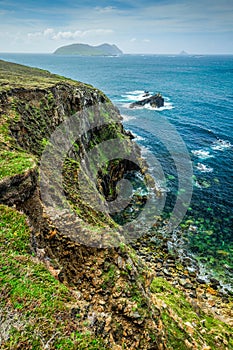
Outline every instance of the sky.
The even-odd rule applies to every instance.
[[[105,43],[115,44],[125,53],[135,54],[139,53],[150,54],[178,54],[183,50],[191,54],[233,54],[233,0],[119,0],[98,1],[94,0],[52,0],[48,1],[42,0],[23,0],[19,1],[11,0],[0,0],[0,52],[50,53],[61,46],[77,43],[83,43],[94,45]]]

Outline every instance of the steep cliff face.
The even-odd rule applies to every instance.
[[[18,163],[25,152],[32,161],[24,166],[22,161],[21,174],[14,174],[14,171],[2,177],[0,184],[1,195],[0,202],[9,205],[14,205],[28,216],[32,229],[31,243],[34,251],[53,268],[56,278],[75,287],[80,293],[80,304],[84,303],[86,309],[81,311],[82,319],[93,318],[91,330],[106,339],[107,344],[124,344],[129,348],[148,348],[159,343],[160,335],[157,325],[159,311],[151,304],[145,283],[147,273],[137,261],[136,256],[132,258],[126,245],[103,249],[99,243],[102,230],[108,231],[111,239],[114,235],[120,239],[120,229],[107,212],[101,213],[91,206],[92,194],[90,190],[81,197],[77,179],[81,162],[84,162],[83,168],[87,178],[92,165],[85,154],[96,146],[110,139],[118,139],[129,159],[133,155],[139,158],[140,154],[136,144],[130,142],[131,136],[123,130],[119,112],[103,94],[94,88],[78,83],[63,81],[58,81],[45,88],[38,86],[31,88],[20,87],[9,89],[3,87],[0,95],[1,103],[1,127],[2,133],[1,146],[2,152],[18,152]],[[63,191],[75,213],[64,210],[58,220],[51,220],[50,214],[54,215],[55,210],[51,203],[41,202],[43,189],[40,185],[38,171],[43,153],[56,129],[77,112],[75,128],[81,130],[74,139],[62,161]],[[116,197],[116,184],[129,171],[138,170],[138,166],[127,160],[114,158],[112,162],[108,162],[105,168],[101,168],[97,174],[99,186],[99,196]],[[55,182],[55,186],[48,195],[57,203],[63,202],[59,192],[55,187],[60,185]],[[50,175],[56,177],[57,168],[50,169],[50,162],[46,171],[56,171]],[[108,161],[108,154],[102,152],[101,157]],[[77,239],[77,235],[84,238],[84,243]],[[89,196],[89,201],[85,201],[85,196]]]
[[[1,107],[0,112],[0,203],[15,207],[26,214],[31,228],[31,235],[30,239],[32,251],[42,260],[57,280],[69,286],[77,297],[71,312],[80,315],[75,322],[75,328],[82,332],[87,330],[103,339],[107,349],[175,349],[175,339],[178,333],[182,333],[182,339],[187,340],[185,346],[181,340],[177,341],[179,348],[203,349],[208,340],[198,336],[198,329],[191,325],[192,333],[185,324],[185,320],[176,317],[171,306],[165,306],[155,293],[168,293],[169,286],[153,279],[153,274],[138,257],[133,249],[125,244],[125,231],[113,220],[106,206],[117,198],[117,184],[127,173],[138,172],[143,176],[146,165],[140,157],[140,151],[136,144],[131,141],[131,135],[124,131],[119,113],[106,96],[95,88],[41,71],[16,65],[0,62],[0,70],[3,77],[5,68],[9,72],[7,81],[2,78],[0,88]],[[168,328],[168,319],[173,323],[172,332]],[[98,202],[105,203],[103,208],[93,204]],[[221,348],[221,341],[217,339],[215,343]],[[186,309],[191,308],[188,304],[183,304]],[[145,199],[141,197],[142,205]]]

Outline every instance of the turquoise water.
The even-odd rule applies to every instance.
[[[159,137],[155,138],[154,121],[163,119],[176,128],[177,133],[185,143],[192,165],[193,192],[188,211],[179,227],[188,236],[187,249],[198,257],[203,264],[214,269],[224,278],[231,282],[233,267],[233,129],[233,56],[169,56],[165,55],[151,56],[140,56],[128,55],[120,57],[82,57],[22,54],[1,54],[0,58],[15,62],[47,69],[53,72],[94,85],[106,93],[119,108],[124,118],[125,127],[130,130],[137,136],[137,140],[144,148],[144,153],[151,151],[160,164],[167,180],[166,184],[162,184],[167,192],[167,197],[164,216],[171,210],[176,196],[179,182],[173,154],[176,150],[176,140],[170,140],[169,145],[174,148],[168,150]],[[160,92],[165,98],[165,107],[159,110],[147,108],[137,109],[129,109],[129,103],[139,98],[145,90],[154,93]]]

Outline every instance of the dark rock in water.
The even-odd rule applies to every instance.
[[[129,137],[131,140],[135,138],[135,137],[130,130],[125,130],[123,131],[125,135]]]
[[[139,106],[145,106],[146,104],[150,104],[151,107],[158,107],[156,108],[163,107],[164,105],[164,99],[159,93],[155,95],[154,95],[144,98],[141,100],[134,102],[130,104],[130,108],[133,108]]]
[[[150,95],[149,91],[144,91],[144,93],[142,97],[145,98],[145,97],[149,97]]]

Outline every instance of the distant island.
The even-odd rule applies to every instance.
[[[182,50],[179,54],[180,55],[185,56],[189,55],[186,51]]]
[[[83,44],[77,43],[76,44],[66,45],[68,46],[63,46],[57,49],[54,53],[54,54],[59,55],[70,55],[91,56],[119,56],[123,54],[123,53],[117,46],[113,44],[114,45],[107,44],[107,43],[96,46],[92,46],[87,44]]]

